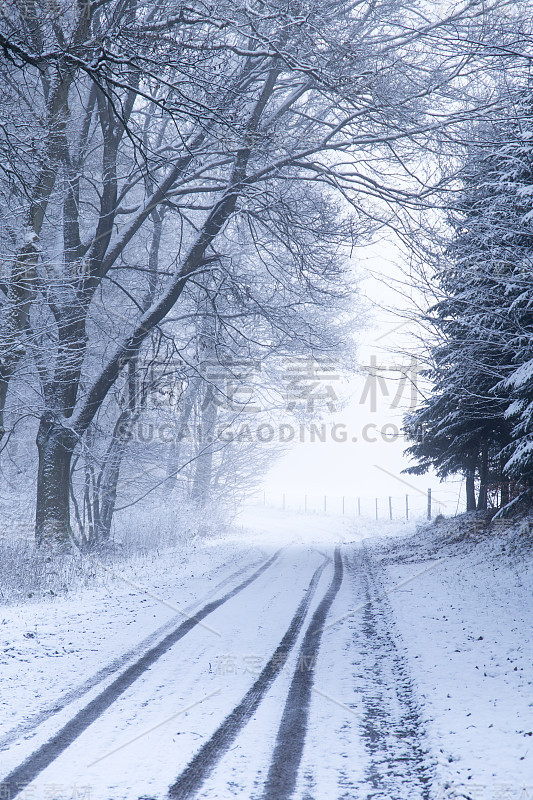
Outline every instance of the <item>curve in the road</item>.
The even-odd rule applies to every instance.
[[[228,750],[241,730],[249,721],[259,706],[272,684],[283,668],[296,642],[305,621],[305,618],[324,568],[330,559],[326,558],[325,562],[317,568],[288,628],[275,651],[257,679],[241,701],[225,719],[209,740],[205,743],[168,791],[168,800],[188,800],[195,796],[218,762]]]
[[[251,576],[221,597],[205,605],[201,610],[181,624],[156,645],[148,650],[82,709],[53,736],[0,782],[3,792],[12,800],[19,794],[46,768],[60,755],[98,718],[153,664],[206,617],[251,584],[274,563],[281,551],[279,550],[257,569]]]

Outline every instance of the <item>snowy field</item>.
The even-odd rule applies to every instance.
[[[56,800],[136,800],[143,798],[188,797],[253,800],[429,799],[522,800],[533,797],[533,577],[532,536],[526,527],[484,529],[469,516],[416,529],[416,523],[388,523],[248,508],[226,535],[200,540],[106,572],[106,580],[62,597],[38,598],[0,607],[0,796]]]

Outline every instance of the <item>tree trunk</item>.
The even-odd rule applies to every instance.
[[[139,412],[128,409],[121,413],[115,427],[112,440],[109,446],[97,483],[98,493],[98,511],[95,515],[96,542],[109,540],[111,529],[111,525],[115,508],[118,484],[123,456],[131,437],[133,427],[139,416]]]
[[[76,440],[74,434],[59,423],[50,412],[46,412],[41,421],[37,437],[37,445],[39,458],[36,513],[36,540],[38,545],[46,544],[52,547],[66,548],[71,540],[70,517],[70,504],[69,487],[71,462]]]
[[[52,378],[43,380],[44,395],[53,411],[47,410],[42,414],[37,439],[39,462],[37,481],[37,496],[35,536],[38,545],[45,543],[65,544],[73,540],[70,524],[70,475],[72,456],[79,438],[71,427],[67,426],[76,402],[82,365],[86,350],[85,318],[86,309],[80,301],[76,306],[68,306],[55,313],[59,331],[55,370]]]
[[[200,384],[201,380],[198,376],[194,376],[191,380],[185,392],[182,411],[177,418],[178,423],[176,435],[170,445],[167,466],[167,479],[165,482],[165,491],[168,497],[176,487],[178,482],[178,475],[181,466],[182,448],[182,442],[180,436],[181,432],[187,428],[198,395],[200,391]]]
[[[478,510],[486,511],[488,504],[488,489],[489,467],[489,448],[487,443],[483,443],[481,450],[481,461],[479,469],[480,479],[480,483],[477,506]]]
[[[215,432],[218,412],[214,399],[213,386],[208,385],[202,406],[201,421],[201,439],[199,443],[199,451],[196,458],[196,465],[191,497],[203,506],[209,501],[212,480],[213,458],[213,453],[215,445]]]
[[[473,469],[469,469],[465,471],[466,485],[467,512],[475,511],[477,507],[476,504],[475,481],[475,473]]]
[[[38,244],[50,197],[55,187],[59,166],[64,155],[64,135],[66,124],[66,111],[68,107],[68,95],[75,72],[66,68],[47,101],[46,117],[48,122],[48,130],[45,138],[41,166],[37,173],[31,196],[26,224],[28,228],[26,239],[15,261],[8,283],[8,298],[0,323],[0,440],[4,434],[4,413],[9,384],[26,352],[25,336],[28,332],[30,310],[35,292],[36,267],[39,254]],[[82,38],[88,29],[89,21],[86,15],[81,14],[77,34]]]
[[[133,428],[140,415],[139,400],[141,407],[145,398],[144,391],[138,397],[137,382],[137,356],[128,363],[128,406],[119,416],[114,428],[112,440],[109,446],[98,478],[94,512],[95,531],[96,543],[110,539],[112,521],[115,509],[119,478],[123,458],[128,445],[132,437]],[[151,213],[154,225],[149,261],[149,279],[147,291],[142,304],[143,311],[147,310],[153,302],[157,286],[158,260],[162,231],[163,215],[157,208]]]
[[[38,251],[35,237],[26,242],[16,262],[9,282],[7,303],[2,312],[2,318],[0,322],[0,442],[5,433],[4,420],[4,414],[9,384],[26,352],[25,337],[28,329],[30,308],[34,293],[35,269],[38,257]]]

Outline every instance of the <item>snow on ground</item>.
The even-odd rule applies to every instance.
[[[316,513],[305,514],[297,511],[288,511],[260,506],[246,506],[236,519],[238,527],[234,529],[234,535],[237,542],[251,541],[257,544],[269,542],[280,545],[289,542],[303,543],[307,545],[338,544],[374,539],[390,538],[414,533],[419,523],[415,520],[381,520],[377,522],[369,518]]]
[[[275,563],[247,589],[214,612],[152,666],[120,699],[20,796],[42,800],[136,800],[139,796],[163,798],[169,785],[252,684],[278,644],[318,564],[339,544],[344,553],[370,553],[391,617],[385,620],[409,674],[424,723],[429,757],[436,767],[431,800],[533,800],[533,538],[525,528],[485,529],[471,516],[420,527],[414,522],[388,522],[247,507],[226,535],[195,543],[119,568],[104,584],[75,591],[72,595],[0,607],[0,745],[4,745],[0,778],[32,752],[113,678],[112,670],[82,696],[70,698],[66,708],[44,721],[32,735],[22,727],[122,655],[142,651],[183,618],[240,582],[277,549],[284,548]],[[369,781],[370,760],[362,733],[364,698],[353,677],[357,662],[356,617],[361,611],[357,570],[348,581],[346,576],[332,607],[316,665],[308,733],[294,800],[327,800],[366,797],[373,791]],[[286,664],[249,724],[207,781],[199,796],[213,800],[229,797],[259,798],[302,637],[302,631]],[[332,567],[328,562],[308,610],[308,619],[331,581]],[[388,800],[412,800],[408,788],[396,798],[375,794]]]
[[[35,780],[34,789],[40,798],[50,786],[91,786],[91,800],[118,800],[122,798],[165,796],[168,787],[194,754],[195,750],[239,701],[277,645],[280,630],[285,630],[305,584],[321,559],[316,552],[284,554],[283,569],[278,572],[275,589],[272,593],[272,576],[266,572],[247,592],[246,602],[232,602],[209,615],[210,630],[198,626],[142,676],[61,756]],[[19,748],[11,749],[6,759],[8,768],[15,766],[26,754],[27,748],[24,742]],[[253,748],[249,748],[247,763],[253,778],[255,774]]]
[[[476,800],[526,800],[533,797],[533,543],[528,534],[515,528],[505,531],[475,529],[475,522],[471,521],[465,537],[465,518],[454,524],[447,523],[427,529],[417,536],[384,548],[391,562],[387,565],[388,586],[402,585],[389,595],[416,686],[428,717],[431,748],[438,761],[438,797],[470,797]],[[408,578],[421,572],[427,564],[435,566],[407,583]]]
[[[81,684],[118,657],[137,647],[147,638],[163,632],[177,620],[182,621],[198,606],[207,601],[239,572],[264,560],[267,550],[250,542],[246,547],[237,548],[232,544],[218,539],[187,546],[183,552],[178,548],[129,564],[121,564],[114,569],[99,562],[95,567],[106,574],[106,580],[94,588],[80,589],[69,595],[16,605],[0,605],[0,742],[9,729],[54,703],[65,691]]]

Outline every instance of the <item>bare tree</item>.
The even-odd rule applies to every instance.
[[[244,4],[223,0],[206,7],[198,1],[182,7],[107,0],[100,4],[76,6],[60,20],[20,19],[1,34],[6,76],[24,86],[23,99],[45,123],[38,170],[25,203],[21,243],[14,255],[1,331],[0,401],[5,402],[9,382],[30,340],[39,371],[44,405],[39,427],[36,532],[38,542],[66,542],[70,527],[69,486],[72,457],[125,367],[139,357],[144,344],[180,303],[187,309],[188,293],[207,272],[215,285],[245,292],[257,316],[269,314],[283,327],[274,297],[263,297],[273,287],[296,305],[327,303],[342,291],[343,268],[338,249],[351,231],[360,236],[377,219],[397,214],[398,204],[415,204],[428,192],[426,168],[416,175],[421,147],[439,147],[439,133],[472,110],[458,103],[468,70],[477,56],[477,24],[488,9],[473,1],[438,15],[431,4],[386,0],[376,3],[297,2]],[[91,315],[104,297],[119,303],[129,324],[91,336]],[[172,257],[155,278],[141,255],[151,225]],[[253,245],[257,258],[244,283],[245,270],[234,254],[244,241]],[[152,276],[151,303],[145,306],[146,284],[138,279],[145,269]],[[31,323],[32,306],[35,321],[51,330],[43,345]],[[63,230],[58,244],[57,219]]]

